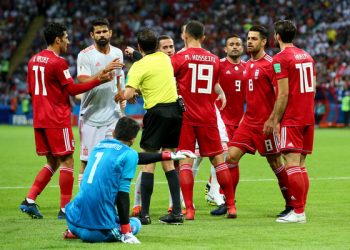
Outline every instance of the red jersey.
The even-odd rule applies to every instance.
[[[255,60],[250,59],[246,64],[246,75],[247,79],[246,96],[246,101],[247,107],[245,112],[244,117],[245,122],[251,126],[263,126],[265,122],[270,115],[273,109],[275,102],[276,98],[274,89],[273,84],[273,76],[272,57],[267,54],[265,54],[261,59]]]
[[[179,93],[183,98],[186,108],[186,112],[183,113],[183,123],[195,126],[217,126],[217,118],[214,104],[217,97],[217,95],[214,90],[216,84],[218,79],[220,63],[219,62],[219,58],[215,55],[202,48],[189,48],[176,54],[171,58],[174,70],[174,74],[178,87]]]
[[[246,79],[245,81],[246,70],[245,68],[246,64],[244,61],[240,61],[240,63],[235,64],[230,62],[227,58],[220,59],[220,65],[219,82],[222,88],[225,93],[227,102],[225,108],[220,111],[223,120],[225,124],[229,125],[238,126],[244,112],[244,105],[246,90]]]
[[[301,49],[294,47],[287,47],[273,57],[273,68],[275,72],[276,80],[288,78],[289,92],[288,99],[288,103],[281,121],[281,126],[299,126],[314,125],[314,88],[315,86],[314,77],[316,73],[314,61],[309,54]]]
[[[70,74],[66,60],[49,50],[43,50],[31,58],[28,64],[28,71],[27,75],[28,91],[32,98],[33,108],[33,122],[34,128],[65,128],[71,126],[71,109],[68,92],[64,88],[64,86],[70,83],[75,83],[74,82]]]

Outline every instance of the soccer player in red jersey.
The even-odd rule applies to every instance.
[[[243,53],[243,43],[241,38],[237,35],[231,35],[226,38],[226,45],[224,49],[227,56],[220,60],[220,65],[219,82],[222,88],[225,93],[226,99],[226,105],[224,109],[220,111],[226,127],[229,139],[233,139],[234,131],[237,129],[244,112],[244,105],[246,90],[245,75],[246,71],[245,67],[247,62],[242,61],[241,57]]]
[[[226,38],[226,45],[224,49],[226,57],[221,59],[220,62],[219,83],[225,93],[226,99],[226,106],[220,112],[225,125],[229,140],[232,140],[235,130],[237,129],[244,112],[244,105],[246,88],[245,75],[246,71],[245,67],[246,63],[240,59],[244,49],[242,39],[237,35],[231,35]],[[234,193],[239,180],[239,165],[238,164],[228,164],[229,169],[233,178],[233,183]],[[226,204],[222,204],[216,209],[210,212],[213,215],[221,215],[226,213]]]
[[[203,24],[197,21],[191,21],[186,24],[185,31],[183,35],[186,49],[176,54],[172,58],[172,62],[175,76],[178,86],[179,93],[183,98],[185,104],[186,110],[183,114],[183,120],[178,150],[188,150],[194,152],[196,140],[198,141],[200,154],[209,158],[216,170],[218,181],[224,192],[228,208],[228,218],[236,218],[236,210],[233,193],[231,174],[225,162],[217,124],[217,117],[215,111],[215,100],[217,96],[215,93],[219,94],[218,88],[219,62],[219,58],[201,47],[204,38],[204,28]],[[192,172],[192,160],[188,159],[180,160],[180,185],[184,197],[186,208],[186,219],[190,220],[194,219],[195,212],[193,204],[193,194],[194,178]]]
[[[28,64],[28,73],[27,77],[28,91],[32,98],[33,106],[33,121],[37,155],[46,155],[47,162],[36,177],[32,186],[27,196],[21,204],[19,209],[34,218],[43,218],[35,203],[36,198],[44,189],[57,169],[60,167],[60,175],[59,179],[60,191],[60,210],[58,216],[59,219],[65,219],[64,207],[71,200],[73,184],[73,163],[74,142],[71,124],[71,108],[69,100],[69,95],[73,96],[89,90],[103,83],[112,79],[112,75],[113,65],[109,68],[104,69],[98,74],[97,79],[81,84],[75,84],[70,74],[66,60],[59,56],[62,53],[66,53],[69,42],[66,26],[58,23],[50,23],[44,30],[45,41],[48,47],[32,57]]]
[[[310,55],[303,50],[296,47],[292,43],[296,33],[296,28],[292,21],[288,20],[281,20],[274,24],[276,45],[282,50],[273,57],[273,67],[278,86],[278,96],[273,111],[264,126],[264,133],[269,134],[275,131],[280,132],[281,151],[285,160],[288,179],[288,192],[291,198],[291,204],[293,208],[286,216],[280,217],[275,221],[283,223],[302,223],[306,222],[306,217],[304,212],[309,185],[308,175],[305,166],[306,155],[311,154],[313,146],[314,128],[314,100],[316,81],[316,74],[314,61]]]
[[[273,82],[272,58],[265,52],[264,48],[267,42],[268,32],[263,26],[252,26],[248,33],[247,40],[247,51],[251,54],[251,58],[246,64],[246,77],[247,81],[246,92],[246,111],[239,126],[234,135],[233,140],[229,142],[229,153],[226,161],[230,164],[238,164],[242,156],[247,153],[254,154],[258,150],[260,154],[266,158],[270,166],[278,179],[279,185],[286,202],[286,209],[289,208],[289,204],[286,187],[287,178],[285,169],[282,163],[278,146],[278,138],[274,133],[267,136],[263,135],[263,129],[264,123],[268,118],[272,111],[275,100],[275,94]]]

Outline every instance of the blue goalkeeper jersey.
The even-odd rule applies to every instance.
[[[111,229],[117,227],[116,218],[116,212],[115,203],[120,186],[120,179],[131,179],[134,177],[138,160],[138,156],[137,152],[126,145],[114,139],[107,139],[102,141],[94,148],[89,157],[87,166],[84,172],[83,179],[81,183],[80,189],[76,197],[70,203],[66,205],[66,218],[68,222],[76,226],[89,229]]]

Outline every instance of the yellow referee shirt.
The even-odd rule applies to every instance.
[[[144,99],[144,108],[149,109],[153,107],[157,104],[164,103],[171,103],[176,101],[178,96],[177,93],[176,86],[172,64],[169,56],[162,52],[156,52],[145,56],[140,60],[134,63],[130,69],[128,73],[128,81],[126,86],[132,87],[141,91]]]

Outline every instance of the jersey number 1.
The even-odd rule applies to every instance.
[[[96,169],[104,153],[102,152],[98,152],[95,154],[95,158],[96,158],[92,167],[88,178],[87,183],[91,184],[93,181],[94,176],[96,171]]]
[[[34,65],[32,69],[34,70],[35,76],[35,88],[34,95],[39,95],[39,73],[40,75],[40,79],[42,86],[42,94],[43,96],[47,96],[47,92],[45,84],[45,67],[41,66]]]

